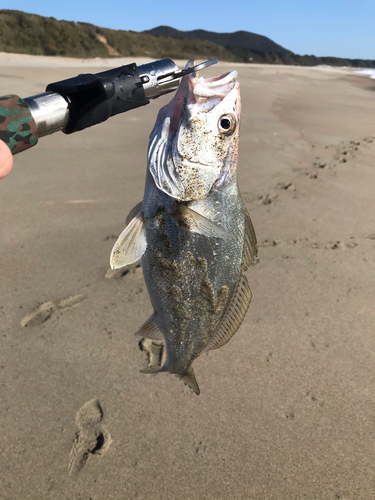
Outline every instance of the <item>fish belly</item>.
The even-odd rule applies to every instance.
[[[217,191],[212,190],[202,202],[194,202],[190,207],[222,227],[227,233],[224,238],[206,236],[190,230],[187,224],[172,215],[177,202],[158,189],[152,179],[148,179],[143,207],[146,219],[146,233],[147,247],[142,259],[142,264],[145,281],[155,313],[155,319],[166,340],[167,357],[164,369],[172,373],[184,373],[195,358],[199,356],[215,334],[241,274],[241,263],[244,239],[244,210],[236,179],[235,177]]]

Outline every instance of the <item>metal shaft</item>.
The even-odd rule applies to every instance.
[[[38,132],[38,136],[42,137],[64,129],[67,125],[69,120],[69,114],[68,103],[60,94],[53,92],[47,92],[25,98],[24,101],[28,104],[33,118],[37,125]]]

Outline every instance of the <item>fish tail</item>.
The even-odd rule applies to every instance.
[[[151,374],[154,374],[162,372],[167,372],[172,373],[178,378],[183,381],[185,385],[192,389],[194,393],[198,395],[200,394],[200,390],[196,380],[194,371],[191,365],[182,373],[176,373],[172,371],[169,371],[167,366],[165,365],[161,367],[159,365],[155,365],[141,370],[140,369],[141,373]]]
[[[185,385],[186,385],[191,389],[192,389],[194,393],[198,395],[200,394],[200,390],[196,380],[194,371],[191,365],[190,365],[186,371],[184,373],[180,374],[175,374],[176,377],[183,381]]]

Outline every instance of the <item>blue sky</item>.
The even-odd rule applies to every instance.
[[[375,59],[375,0],[239,0],[210,0],[168,1],[148,0],[142,1],[108,0],[104,1],[94,0],[31,0],[15,0],[11,2],[0,2],[0,8],[16,9],[58,19],[88,22],[99,26],[117,29],[141,31],[161,25],[168,25],[181,30],[205,29],[210,31],[225,32],[245,30],[266,36],[282,46],[299,54],[313,54],[319,56],[330,56],[369,59]]]

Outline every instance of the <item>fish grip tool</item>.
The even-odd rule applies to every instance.
[[[60,95],[67,101],[69,112],[69,120],[63,131],[68,134],[82,130],[105,121],[110,117],[150,103],[149,99],[145,97],[144,89],[135,64],[132,64],[96,74],[82,74],[75,77],[47,85],[46,90]]]
[[[215,59],[187,68],[180,70],[171,59],[164,59],[138,66],[134,63],[95,74],[81,74],[75,77],[49,84],[44,93],[24,98],[14,95],[0,96],[0,137],[10,148],[13,154],[23,151],[37,144],[39,138],[59,131],[70,134],[103,122],[115,115],[146,105],[150,100],[177,89],[181,77],[217,63]]]

